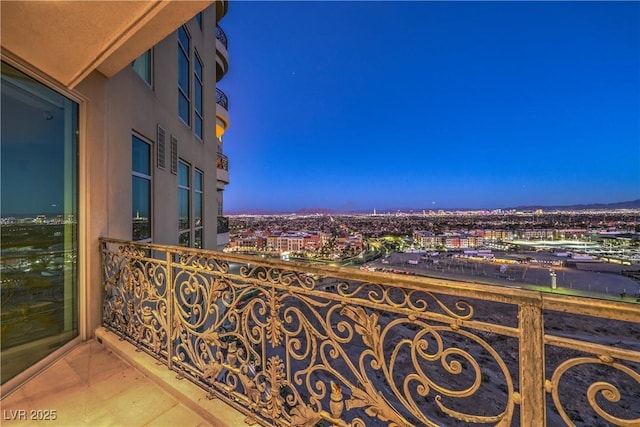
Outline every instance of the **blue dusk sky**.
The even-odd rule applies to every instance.
[[[345,211],[402,208],[492,208],[525,205],[561,205],[626,201],[640,198],[640,2],[502,2],[230,1],[228,14],[219,22],[229,38],[230,71],[217,85],[229,96],[230,126],[223,138],[225,153],[229,156],[231,181],[225,191],[225,212],[265,209],[289,211],[319,207]]]

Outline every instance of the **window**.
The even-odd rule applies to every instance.
[[[194,131],[197,137],[202,140],[203,138],[203,101],[202,97],[203,89],[203,77],[202,64],[196,51],[194,63],[194,108],[195,112],[194,121]]]
[[[132,67],[141,78],[150,86],[152,85],[152,49],[148,50],[132,62]]]
[[[194,217],[194,247],[199,249],[203,248],[203,243],[202,239],[203,233],[203,172],[199,170],[195,170],[194,177],[194,199],[193,203]]]
[[[78,245],[78,104],[2,61],[0,92],[1,108],[0,205],[0,250],[2,254],[2,313],[0,343],[2,366],[0,372],[2,385],[78,335],[78,290],[77,267]]]
[[[182,161],[179,161],[178,168],[178,213],[179,245],[188,247],[191,246],[191,238],[190,233],[191,229],[190,225],[191,221],[189,201],[190,197],[190,167]]]
[[[151,145],[142,139],[134,135],[132,138],[132,240],[151,240]]]
[[[179,97],[178,108],[179,116],[187,126],[191,126],[190,115],[190,58],[190,41],[189,36],[184,26],[179,28],[178,33],[178,93]]]

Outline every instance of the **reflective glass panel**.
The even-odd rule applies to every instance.
[[[178,180],[179,186],[188,187],[189,187],[189,167],[187,164],[180,162],[178,168]]]
[[[194,233],[194,248],[201,249],[202,249],[202,228],[198,229],[196,229]]]
[[[198,56],[196,54],[195,57],[195,66],[194,71],[197,77],[201,80],[202,80],[202,64]]]
[[[179,187],[178,192],[178,202],[179,224],[179,230],[186,230],[190,229],[189,197],[189,179],[190,169],[188,165],[182,162],[179,162],[178,167],[178,183]]]
[[[183,232],[185,233],[180,233],[179,238],[179,244],[180,246],[189,247],[190,245],[190,233],[188,232]]]
[[[180,49],[178,51],[178,83],[180,88],[187,96],[190,93],[189,88],[189,63],[187,54]]]
[[[198,136],[201,140],[202,138],[202,118],[198,115],[196,113],[194,123],[195,121],[195,131],[194,129],[196,136]]]
[[[132,138],[132,239],[136,240],[151,239],[151,145],[135,135]]]
[[[202,193],[195,193],[194,196],[194,205],[195,225],[196,227],[202,225]]]
[[[202,185],[203,177],[203,173],[197,169],[194,174],[194,199],[193,203],[194,217],[194,221],[195,227],[202,227],[203,203],[202,201],[203,197]]]
[[[180,27],[178,31],[178,82],[179,86],[188,97],[190,93],[189,86],[189,57],[190,53],[189,38],[184,27]]]
[[[150,216],[151,212],[151,181],[137,176],[133,176],[132,189],[132,220],[133,228],[132,239],[137,240],[150,239],[151,235]]]
[[[197,191],[202,191],[203,189],[203,174],[200,170],[196,170],[194,176],[194,190]]]
[[[1,87],[1,226],[0,249],[2,253],[1,273],[1,320],[0,357],[2,361],[1,382],[4,383],[78,335],[77,262],[78,242],[77,209],[78,203],[77,180],[78,162],[78,104],[2,62]]]
[[[151,76],[152,72],[151,63],[151,59],[152,51],[148,50],[140,56],[132,63],[132,67],[141,78],[151,86]]]
[[[188,126],[190,123],[190,106],[189,101],[184,95],[182,92],[179,92],[179,116]]]
[[[190,43],[188,34],[184,27],[180,27],[178,31],[178,35],[179,43],[181,47],[184,51],[189,52]]]
[[[151,149],[150,145],[139,138],[133,135],[132,154],[132,168],[134,172],[136,172],[147,175],[151,175],[151,157],[150,155]]]
[[[189,205],[188,201],[189,191],[180,187],[178,196],[179,210],[179,230],[185,230],[189,229]]]

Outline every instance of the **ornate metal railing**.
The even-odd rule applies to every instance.
[[[218,216],[217,219],[217,232],[218,234],[227,233],[229,232],[229,218],[224,216]]]
[[[379,273],[182,248],[101,239],[104,275],[104,326],[208,390],[208,396],[221,398],[261,424],[287,426],[524,425],[640,425],[640,305],[462,282]]]
[[[216,104],[220,105],[221,106],[226,110],[228,111],[228,99],[225,93],[219,89],[217,87],[216,89]]]
[[[225,33],[220,26],[216,25],[216,39],[220,41],[225,48],[226,49],[228,49],[228,41],[227,37]]]
[[[221,153],[217,153],[217,159],[216,163],[217,169],[222,169],[228,171],[228,157],[225,155]]]

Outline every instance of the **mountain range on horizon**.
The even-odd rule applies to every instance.
[[[556,211],[561,210],[602,210],[625,209],[640,209],[640,199],[635,200],[611,203],[597,203],[585,204],[563,205],[553,205],[553,206],[538,204],[514,206],[515,207],[491,208],[439,208],[436,210],[453,211],[490,210],[496,209],[524,211],[531,211],[539,209]],[[314,208],[304,208],[293,211],[261,209],[251,209],[227,212],[227,215],[281,215],[294,214],[301,215],[322,214],[326,215],[337,214],[361,214],[372,213],[372,210],[354,210],[344,211],[318,207]],[[430,208],[395,208],[376,210],[380,214],[392,212],[409,213],[419,213],[423,211],[434,210],[431,206]]]

